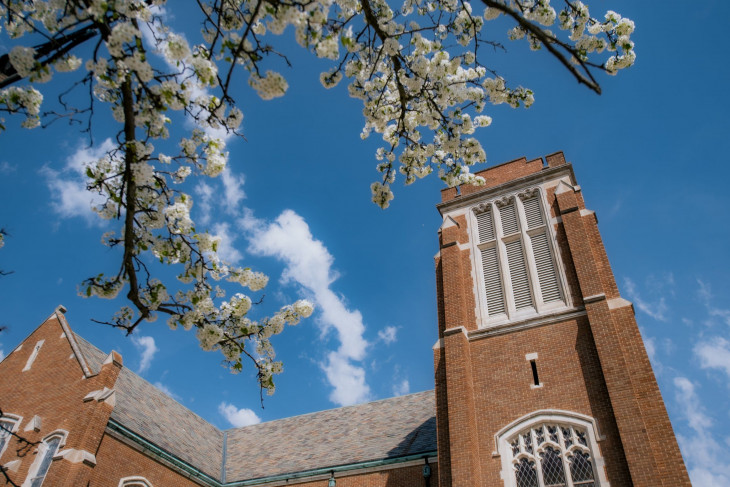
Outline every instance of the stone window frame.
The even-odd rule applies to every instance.
[[[68,435],[68,431],[60,429],[51,432],[42,439],[40,445],[36,451],[36,457],[30,467],[25,481],[21,487],[31,487],[33,479],[37,475],[47,451],[48,446],[47,442],[55,437],[59,438],[59,442],[55,450],[52,454],[52,459],[49,465],[49,469],[59,451],[65,446]],[[40,485],[42,485],[49,471],[47,470]]]
[[[517,487],[514,465],[515,460],[510,443],[515,437],[538,426],[545,424],[552,424],[564,427],[577,427],[586,432],[586,444],[585,448],[589,451],[594,474],[594,484],[598,487],[609,487],[610,485],[606,476],[605,467],[605,461],[601,453],[599,445],[605,438],[600,432],[597,421],[592,417],[571,411],[555,410],[540,410],[535,411],[516,420],[504,427],[494,435],[496,450],[492,457],[501,457],[501,476],[504,487]],[[572,480],[566,480],[566,487],[573,486]],[[566,448],[561,446],[561,457]]]
[[[16,433],[19,429],[23,419],[23,417],[21,416],[9,413],[4,413],[0,419],[0,421],[12,422],[12,427],[8,430],[0,431],[0,436],[5,439],[3,443],[0,447],[0,457],[2,457],[10,442],[10,438],[12,433]]]
[[[544,188],[539,185],[521,188],[512,192],[487,199],[470,206],[467,215],[472,253],[472,273],[474,283],[477,319],[479,328],[486,328],[534,318],[546,314],[560,312],[573,307],[571,294],[564,266],[557,243],[557,234]],[[491,211],[495,235],[494,244],[498,250],[500,270],[500,279],[505,307],[505,313],[494,316],[488,315],[487,294],[482,267],[481,248],[491,246],[480,241],[477,215],[486,211]],[[544,227],[551,257],[562,299],[558,301],[546,303],[537,298],[542,295],[533,252],[527,251],[532,242],[527,242],[533,234],[540,233]],[[507,241],[522,240],[522,249],[530,285],[533,306],[518,311],[515,306],[512,286],[505,268],[509,265],[507,259],[505,246]],[[498,224],[496,220],[500,205],[508,204],[514,202],[519,224],[519,232],[506,237],[497,231]],[[538,198],[544,225],[534,229],[527,229],[526,218],[522,200],[534,195]]]
[[[131,476],[120,479],[118,487],[153,487],[152,483],[145,478],[141,476]]]

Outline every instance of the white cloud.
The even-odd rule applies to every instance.
[[[1,347],[0,349],[0,361],[4,360],[5,356],[4,350]]]
[[[101,145],[92,148],[82,147],[67,158],[65,167],[60,171],[56,171],[47,166],[43,167],[40,172],[46,179],[47,186],[51,192],[52,207],[55,212],[63,218],[82,217],[89,223],[101,224],[102,222],[91,209],[93,205],[102,205],[106,199],[96,193],[89,192],[86,188],[87,180],[85,173],[87,164],[99,159],[116,146],[111,139],[105,139]]]
[[[321,364],[329,382],[335,389],[330,397],[333,402],[342,405],[352,404],[366,400],[370,393],[366,383],[364,369],[349,362],[363,360],[369,343],[363,337],[365,329],[361,313],[357,310],[348,309],[343,298],[330,289],[330,285],[337,279],[338,275],[332,268],[334,259],[322,242],[313,238],[305,219],[290,210],[286,210],[272,223],[267,223],[255,218],[250,211],[245,211],[240,223],[249,235],[249,251],[255,254],[275,257],[286,264],[282,277],[282,283],[294,282],[302,286],[310,292],[317,307],[319,324],[323,334],[334,329],[340,342],[338,350],[329,354],[326,364]]]
[[[213,188],[204,181],[200,181],[196,186],[194,190],[196,194],[196,198],[194,201],[194,208],[198,208],[200,215],[197,219],[202,225],[208,225],[210,221],[211,217],[212,208]]]
[[[138,373],[142,373],[149,369],[150,364],[158,350],[156,346],[154,338],[150,336],[132,336],[132,342],[141,353],[140,364],[138,369]]]
[[[656,369],[658,362],[657,353],[656,342],[655,338],[646,335],[646,330],[640,328],[640,330],[646,350],[652,364]]]
[[[5,174],[9,174],[15,172],[17,169],[17,165],[15,165],[11,164],[6,161],[2,161],[1,163],[0,161],[0,173]]]
[[[393,326],[388,326],[382,330],[378,331],[378,335],[379,339],[383,341],[386,344],[390,344],[394,343],[397,339],[397,327]]]
[[[230,230],[230,225],[227,223],[220,223],[213,225],[212,233],[222,238],[218,246],[218,253],[221,258],[228,262],[235,264],[241,260],[243,256],[233,245],[236,237]]]
[[[693,349],[694,354],[699,358],[701,368],[719,369],[724,371],[726,375],[730,378],[730,342],[722,337],[715,337],[708,340],[697,343]]]
[[[699,287],[698,292],[698,296],[705,306],[709,315],[712,317],[718,317],[730,327],[730,309],[723,309],[713,306],[712,301],[714,296],[711,290],[711,286],[699,279],[697,279]],[[706,320],[705,324],[710,326],[713,324],[712,320]]]
[[[356,366],[351,363],[346,356],[337,351],[333,351],[328,353],[327,363],[321,365],[329,382],[334,388],[329,397],[332,402],[344,406],[361,403],[370,400],[370,389],[366,382],[365,374],[365,370],[361,367]]]
[[[646,350],[651,362],[654,363],[656,362],[656,348],[655,339],[651,337],[647,337],[644,341],[645,346]]]
[[[698,293],[699,298],[705,305],[709,306],[711,300],[713,296],[711,290],[710,285],[704,282],[700,279],[696,279],[699,286]]]
[[[223,415],[230,424],[235,427],[241,427],[260,423],[262,421],[253,410],[245,408],[238,409],[234,405],[223,402],[218,406],[219,414]]]
[[[677,389],[676,394],[677,401],[681,408],[684,415],[690,426],[695,432],[699,433],[712,426],[712,420],[705,414],[704,409],[701,405],[698,397],[695,391],[695,386],[688,378],[679,376],[674,378],[674,384]]]
[[[242,188],[244,181],[243,175],[235,175],[228,166],[221,175],[221,178],[224,189],[223,199],[224,207],[227,213],[234,215],[238,214],[240,201],[245,198],[245,194]]]
[[[729,327],[730,325],[730,310],[726,309],[713,308],[709,310],[710,315],[712,316],[721,318]]]
[[[228,167],[221,175],[221,179],[222,191],[204,181],[200,181],[194,188],[195,196],[194,207],[198,212],[196,221],[205,226],[210,224],[214,206],[221,209],[231,215],[238,215],[245,209],[240,207],[240,202],[245,198],[245,194],[242,188],[244,183],[244,179],[243,175],[234,175]]]
[[[153,384],[153,385],[167,395],[179,402],[181,401],[181,397],[176,394],[172,392],[170,388],[164,384],[158,381]]]
[[[627,295],[641,311],[658,321],[667,321],[667,317],[666,314],[668,310],[664,297],[661,297],[657,302],[653,303],[646,301],[641,297],[636,289],[635,283],[629,278],[624,278],[624,284]]]
[[[403,381],[398,382],[393,385],[393,395],[398,396],[404,395],[409,393],[410,391],[409,381],[406,379],[401,380]]]
[[[691,436],[677,435],[678,441],[687,464],[691,480],[694,485],[706,487],[725,487],[730,485],[730,462],[725,454],[726,449],[713,437],[712,430],[713,421],[706,413],[696,393],[694,384],[685,377],[675,377],[674,382],[676,389],[676,400],[681,409],[684,416],[693,432]]]

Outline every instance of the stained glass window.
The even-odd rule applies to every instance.
[[[53,459],[54,454],[55,455],[62,438],[58,436],[54,436],[45,440],[44,440],[40,449],[42,456],[41,462],[35,474],[31,479],[30,487],[40,487],[44,480]]]
[[[0,419],[0,454],[2,454],[10,439],[11,433],[16,425],[16,420],[9,418],[4,417]]]
[[[586,431],[577,426],[560,424],[542,423],[521,431],[507,439],[512,455],[512,465],[516,487],[598,487],[600,483],[596,481],[593,456],[588,444]]]
[[[531,461],[526,458],[523,458],[516,463],[516,478],[518,487],[539,487],[537,472],[535,466],[535,462]]]

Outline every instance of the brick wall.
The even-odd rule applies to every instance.
[[[60,451],[74,449],[94,454],[98,445],[112,410],[112,406],[109,401],[100,402],[95,400],[84,402],[83,398],[90,392],[113,386],[121,365],[112,362],[105,365],[97,375],[86,377],[64,333],[59,317],[55,313],[36,330],[0,364],[0,406],[5,414],[15,414],[23,417],[18,434],[30,442],[37,443],[53,432],[62,430],[69,432]],[[87,463],[64,459],[54,460],[43,486],[62,485],[80,485],[88,476],[92,467]],[[12,438],[0,461],[4,465],[14,460],[21,460],[10,473],[11,478],[19,484],[25,480],[38,453],[37,445],[26,452],[17,453],[21,445],[17,439]],[[22,371],[39,340],[45,340],[30,370]],[[25,429],[35,415],[41,419],[41,426],[39,431]]]
[[[20,452],[21,443],[13,437],[0,460],[0,465],[7,465],[12,462],[13,469],[7,472],[11,479],[20,486],[27,480],[30,467],[38,456],[38,443],[53,432],[62,430],[68,433],[59,452],[74,450],[88,452],[87,461],[75,461],[59,455],[52,463],[43,483],[44,487],[64,486],[117,487],[122,478],[141,476],[157,487],[190,487],[202,485],[176,469],[107,432],[107,426],[113,407],[113,395],[102,401],[84,399],[90,392],[113,388],[122,366],[120,356],[114,352],[98,373],[91,371],[85,372],[62,328],[65,319],[60,313],[55,313],[30,335],[15,351],[10,353],[0,365],[0,406],[5,414],[23,416],[18,434],[35,445]],[[436,487],[438,483],[438,467],[432,462],[432,475],[428,480],[423,477],[422,465],[392,466],[377,470],[343,472],[336,475],[338,487]],[[41,340],[45,340],[30,369],[22,372],[36,344]],[[23,431],[35,415],[41,418],[40,431]],[[299,482],[298,485],[323,487],[328,480]],[[261,485],[285,485],[285,482]]]
[[[608,482],[618,486],[690,486],[688,476],[629,302],[621,299],[597,226],[596,214],[586,209],[581,190],[572,179],[572,171],[561,152],[546,156],[546,162],[522,158],[476,173],[485,178],[487,186],[452,188],[442,191],[440,210],[446,216],[439,234],[441,249],[436,259],[440,343],[434,354],[436,377],[438,439],[441,487],[481,485],[498,487],[504,485],[501,459],[496,453],[495,434],[518,419],[539,410],[562,410],[594,418],[603,436],[598,444]],[[491,198],[498,198],[501,184],[507,192],[547,181],[545,174],[556,174],[546,193],[560,257],[573,307],[565,311],[566,319],[540,320],[539,316],[514,327],[503,326],[499,333],[479,331],[475,313],[474,277],[465,218],[460,219],[467,203],[459,201],[468,196],[468,205],[479,203],[478,191],[484,191]],[[536,353],[540,387],[534,387],[531,366],[525,355]]]
[[[475,375],[475,402],[478,406],[477,419],[480,451],[485,465],[482,485],[500,486],[501,458],[491,456],[496,449],[494,437],[496,432],[517,419],[535,411],[554,409],[574,412],[595,418],[605,439],[599,442],[600,451],[606,463],[607,478],[612,485],[630,485],[629,477],[598,358],[586,317],[567,321],[472,341],[472,361],[475,369],[489,372]],[[531,366],[525,354],[537,353],[536,365],[542,387],[534,388]]]

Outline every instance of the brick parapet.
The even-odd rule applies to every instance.
[[[485,182],[484,186],[464,185],[458,187],[446,188],[441,191],[441,201],[445,202],[504,184],[523,177],[538,173],[544,169],[567,165],[565,158],[562,152],[557,152],[546,156],[547,163],[541,158],[534,159],[529,161],[523,157],[478,171],[475,175],[484,178]]]

